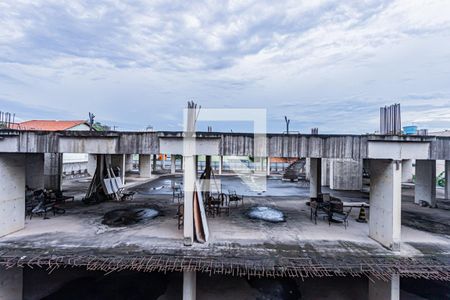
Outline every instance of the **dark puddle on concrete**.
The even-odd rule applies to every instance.
[[[117,226],[122,226],[131,225],[145,221],[153,219],[160,215],[160,213],[158,210],[150,208],[124,208],[122,209],[116,209],[108,212],[103,216],[102,224],[114,227]]]
[[[251,219],[260,220],[268,222],[275,223],[285,222],[286,220],[284,213],[279,210],[270,207],[262,206],[255,206],[246,211],[246,216]]]

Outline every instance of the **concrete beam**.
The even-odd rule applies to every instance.
[[[369,231],[369,236],[387,248],[396,251],[400,250],[401,232],[401,177],[402,173],[401,168],[401,161],[385,160],[370,160],[370,208]]]
[[[322,170],[321,163],[321,158],[311,158],[310,161],[310,198],[316,198],[319,196],[317,195],[321,193],[321,168]]]
[[[195,300],[196,298],[196,272],[194,271],[184,271],[183,274],[183,300]]]
[[[426,201],[430,206],[435,207],[436,205],[436,161],[432,160],[416,160],[415,179],[415,196],[414,201],[416,204],[420,204],[420,201]]]
[[[0,233],[0,237],[22,229],[24,228],[25,214],[25,204],[26,156],[22,154],[0,154]]]
[[[450,199],[450,160],[446,160],[445,163],[445,199]]]
[[[0,266],[0,300],[23,300],[23,268],[15,268],[5,269]]]
[[[394,274],[389,281],[384,281],[379,279],[375,279],[369,280],[369,300],[400,300],[400,279],[398,274]]]
[[[152,174],[152,170],[151,155],[144,154],[140,154],[139,157],[139,171],[140,177],[147,178],[151,178]]]

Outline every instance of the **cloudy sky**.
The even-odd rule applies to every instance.
[[[403,125],[412,124],[432,130],[450,128],[450,0],[345,1],[341,0],[305,1],[211,1],[191,3],[184,1],[170,4],[166,1],[50,1],[1,0],[0,5],[0,110],[14,112],[21,119],[86,119],[89,111],[95,112],[99,121],[124,129],[142,129],[151,124],[156,129],[177,130],[181,128],[182,111],[188,100],[194,100],[204,107],[217,108],[267,108],[269,132],[278,132],[284,129],[284,114],[291,119],[291,129],[306,132],[317,126],[322,133],[363,133],[377,131],[379,107],[397,102],[402,104]],[[238,132],[240,124],[233,124],[228,127]]]

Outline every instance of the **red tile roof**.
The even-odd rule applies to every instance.
[[[17,124],[17,129],[22,130],[31,130],[54,131],[62,131],[67,130],[76,126],[83,124],[88,124],[83,120],[62,121],[54,120],[30,120]]]

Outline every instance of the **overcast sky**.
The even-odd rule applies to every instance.
[[[379,107],[397,102],[402,104],[403,125],[412,124],[433,130],[450,128],[450,0],[350,1],[209,1],[193,4],[182,1],[178,4],[169,4],[164,1],[50,1],[1,0],[0,5],[0,110],[13,112],[21,119],[86,119],[89,111],[95,112],[98,121],[117,126],[121,129],[144,129],[148,124],[159,130],[181,130],[182,111],[188,100],[194,100],[205,108],[267,108],[269,132],[284,131],[284,114],[291,119],[291,129],[308,133],[311,127],[318,127],[321,133],[363,133],[378,130]],[[231,124],[228,129],[241,130],[241,124]]]

